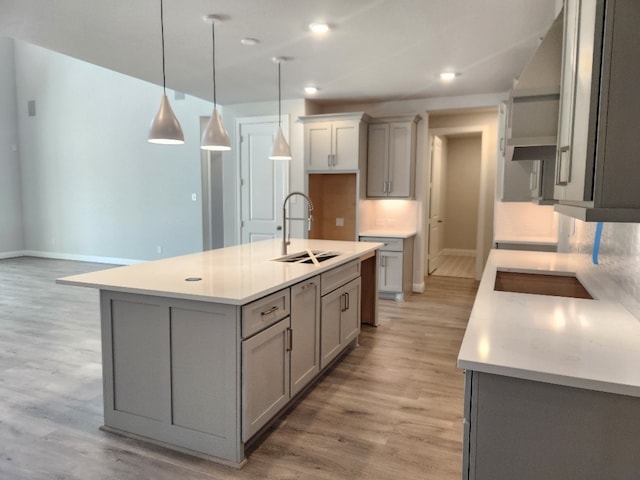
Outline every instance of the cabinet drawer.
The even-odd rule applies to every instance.
[[[371,237],[360,237],[360,241],[369,242],[375,242],[384,243],[384,246],[380,247],[380,250],[393,251],[403,252],[404,239],[400,238],[393,238]]]
[[[257,300],[242,307],[242,337],[246,338],[262,330],[275,323],[279,320],[289,315],[290,311],[290,290],[287,288]]]
[[[321,295],[324,295],[332,291],[350,281],[360,276],[360,260],[355,260],[322,274],[321,275]]]

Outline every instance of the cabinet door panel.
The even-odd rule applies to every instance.
[[[169,319],[169,310],[159,305],[112,300],[111,307],[112,311],[113,379],[113,394],[114,410],[168,423],[171,417],[171,397],[169,340],[170,336]]]
[[[593,163],[595,159],[594,143],[595,127],[594,123],[597,98],[597,93],[593,99],[592,92],[596,14],[596,0],[581,0],[580,21],[578,32],[578,44],[574,99],[573,109],[574,113],[570,157],[570,178],[566,189],[565,200],[586,201],[592,200],[593,190]]]
[[[560,183],[560,169],[565,167],[562,162],[570,162],[569,155],[573,126],[573,114],[576,64],[577,60],[577,41],[579,12],[579,0],[565,0],[564,13],[564,31],[560,103],[559,112],[558,145],[556,167],[556,182]],[[555,189],[554,197],[562,201],[566,196],[566,190],[564,185],[558,184]]]
[[[305,125],[306,138],[305,139],[305,156],[307,159],[307,169],[312,170],[326,170],[330,168],[332,159],[332,131],[331,133],[332,126],[331,122],[318,122]]]
[[[413,194],[411,186],[413,183],[412,165],[414,160],[412,153],[412,129],[413,123],[393,123],[390,125],[389,138],[389,148],[390,154],[389,158],[388,191],[389,196],[396,197],[409,197]]]
[[[229,318],[232,307],[225,305],[217,312],[207,312],[171,307],[171,378],[173,397],[173,424],[194,430],[211,434],[224,438],[232,435],[235,424],[234,410],[224,413],[223,405],[228,405],[228,398],[233,398],[236,387],[236,342],[230,340],[236,338],[236,325]]]
[[[357,278],[341,289],[346,296],[346,304],[342,313],[341,311],[340,334],[341,342],[343,346],[350,342],[357,337],[360,331],[360,310],[361,278]]]
[[[368,149],[367,172],[367,196],[372,197],[385,197],[387,194],[386,182],[388,173],[389,151],[389,124],[371,124],[368,130]]]
[[[340,317],[344,299],[342,290],[338,289],[322,297],[321,303],[322,307],[321,324],[321,368],[325,367],[337,356],[340,351],[341,346],[340,335]]]
[[[290,397],[289,390],[290,373],[289,354],[287,350],[289,317],[250,338],[242,342],[243,376],[242,374],[243,390],[242,440],[246,441],[271,419],[288,401]]]
[[[390,292],[402,292],[403,266],[403,253],[399,252],[380,251],[379,290]]]
[[[314,378],[320,369],[320,277],[316,277],[297,285],[291,287],[291,328],[293,337],[291,355],[291,397],[297,393]]]
[[[333,138],[333,170],[357,170],[359,167],[359,123],[351,121],[337,121],[333,123],[333,130],[332,134]]]

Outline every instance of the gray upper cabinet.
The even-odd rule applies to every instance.
[[[640,222],[640,191],[637,187],[640,164],[637,157],[640,150],[640,137],[637,126],[637,116],[640,111],[640,98],[636,81],[640,74],[640,3],[636,0],[565,0],[564,35],[560,108],[554,197],[559,200],[555,210],[585,221]]]
[[[368,130],[367,185],[367,197],[376,198],[385,197],[410,198],[414,196],[414,186],[416,151],[417,123],[421,120],[419,116],[377,118],[371,120]]]
[[[368,117],[363,113],[347,113],[345,114],[315,115],[298,118],[304,125],[304,147],[305,167],[306,171],[315,172],[357,171],[364,167],[366,156],[366,124]]]

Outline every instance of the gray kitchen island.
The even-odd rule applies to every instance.
[[[357,343],[361,322],[375,325],[377,321],[376,250],[382,245],[377,243],[312,240],[292,240],[288,255],[282,258],[279,240],[267,240],[259,242],[62,278],[57,283],[100,289],[103,367],[104,429],[238,467],[246,463],[245,446],[252,441],[335,361]]]

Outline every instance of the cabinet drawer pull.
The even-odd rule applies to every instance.
[[[345,292],[346,298],[346,305],[345,310],[349,310],[350,306],[350,297],[348,291],[346,294]]]
[[[293,347],[293,330],[289,327],[286,329],[287,333],[287,344],[286,351],[288,352],[292,351]]]
[[[262,312],[261,313],[262,316],[265,316],[270,314],[278,310],[280,308],[276,305],[275,305],[270,308]]]
[[[302,286],[301,289],[304,290],[308,288],[311,288],[315,286],[315,284],[314,282],[310,282],[307,284]]]
[[[332,155],[330,154],[328,154],[327,159],[327,166],[330,167],[332,166],[332,161],[331,159]]]

